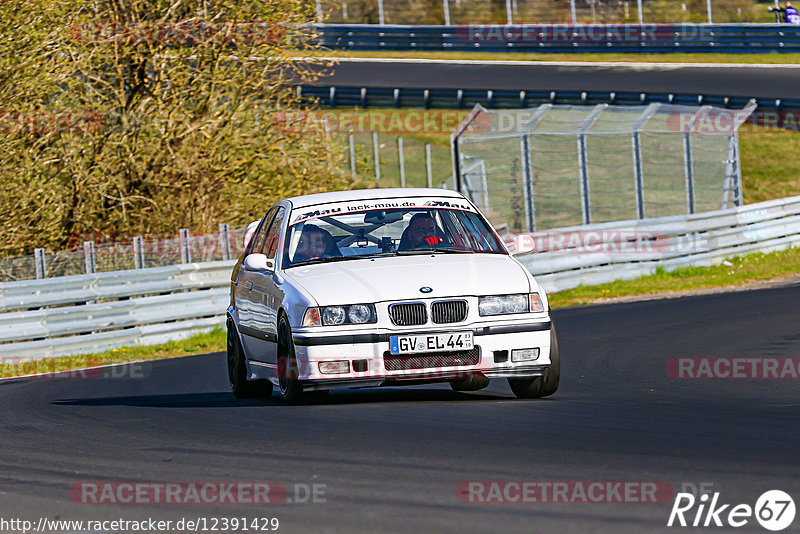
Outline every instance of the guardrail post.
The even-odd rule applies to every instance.
[[[397,137],[398,155],[399,169],[400,175],[401,187],[406,187],[406,182],[404,161],[403,146],[403,138],[400,136]]]
[[[385,20],[384,7],[383,0],[378,0],[379,20],[379,24],[384,25],[385,25]]]
[[[444,22],[445,26],[450,26],[451,24],[449,2],[448,0],[443,0]]]
[[[219,233],[221,246],[222,258],[224,260],[230,260],[232,256],[231,251],[229,235],[229,225],[226,223],[221,223],[219,226]]]
[[[190,246],[190,233],[188,229],[179,229],[179,243],[181,254],[181,263],[186,264],[192,262]]]
[[[690,132],[684,132],[683,137],[684,165],[686,186],[687,206],[687,214],[693,214],[695,209],[694,188],[693,173],[692,150]]]
[[[509,26],[513,24],[513,20],[512,9],[511,0],[506,0],[507,22]]]
[[[140,236],[134,236],[133,241],[134,259],[135,269],[141,269],[145,268],[145,260],[143,242],[143,238]]]
[[[348,137],[349,147],[350,164],[352,177],[355,179],[356,177],[356,161],[354,141],[354,136],[351,132]]]
[[[431,150],[431,146],[429,143],[425,143],[425,150],[426,168],[427,186],[431,189],[433,181],[432,178],[432,171]]]
[[[527,232],[535,231],[535,215],[530,153],[530,134],[521,136],[521,148],[523,179],[523,188],[526,228]]]
[[[38,279],[47,278],[45,248],[35,248],[34,254],[36,277]]]
[[[323,18],[321,2],[320,0],[316,0],[316,9],[317,23],[321,23],[323,22]]]
[[[95,247],[94,242],[90,241],[83,241],[83,248],[85,259],[85,270],[86,274],[92,274],[96,273],[96,264]]]
[[[373,131],[372,134],[373,147],[373,151],[375,167],[375,171],[376,185],[380,188],[380,176],[381,178],[380,169],[380,161],[379,144],[378,133]]]
[[[734,176],[735,184],[735,189],[734,202],[735,206],[743,206],[743,192],[740,157],[739,144],[738,132],[734,132],[735,156],[735,172]]]

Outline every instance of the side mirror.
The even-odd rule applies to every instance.
[[[254,253],[245,257],[243,264],[245,270],[253,272],[265,272],[274,270],[274,261],[267,258],[266,254]]]

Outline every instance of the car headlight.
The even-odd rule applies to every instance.
[[[314,307],[308,308],[304,315],[302,326],[321,326],[319,325],[331,326],[347,324],[364,324],[377,322],[377,315],[373,304],[356,304],[358,305]]]
[[[353,305],[355,306],[350,306],[347,315],[347,317],[351,323],[358,324],[368,323],[372,316],[371,310],[368,306],[362,305]]]
[[[540,297],[537,292],[529,294],[520,294],[496,296],[479,297],[479,315],[482,316],[536,312],[545,311]]]
[[[339,325],[345,323],[345,312],[343,307],[339,306],[332,306],[323,308],[322,315],[322,320],[323,324],[328,325]]]

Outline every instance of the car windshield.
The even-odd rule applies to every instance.
[[[403,208],[397,209],[371,209],[324,216],[326,210],[319,210],[306,217],[294,218],[295,222],[289,226],[284,255],[284,265],[288,267],[316,263],[339,261],[369,257],[438,253],[447,254],[482,253],[508,254],[496,235],[479,214],[461,209],[439,208]]]

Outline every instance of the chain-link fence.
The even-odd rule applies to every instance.
[[[458,164],[459,188],[481,208],[499,230],[513,233],[600,222],[673,215],[726,208],[742,203],[737,129],[753,111],[755,103],[741,110],[656,104],[645,106],[561,106],[548,104],[526,110],[488,111],[478,105],[459,128],[453,146]]]
[[[452,171],[451,154],[448,148],[411,138],[379,132],[332,133],[333,139],[345,153],[345,164],[353,178],[376,187],[437,187],[451,189],[455,188]]]
[[[673,23],[738,23],[742,22],[763,23],[774,22],[776,17],[766,9],[772,4],[747,0],[612,0],[386,0],[317,0],[317,22],[346,24],[458,25],[493,22],[503,24],[548,23],[598,24],[624,22]]]

